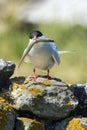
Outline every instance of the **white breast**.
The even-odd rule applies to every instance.
[[[35,45],[31,50],[28,55],[29,55],[31,61],[35,68],[37,68],[45,70],[50,69],[54,64],[55,63],[52,57],[52,49],[49,43],[39,43]]]

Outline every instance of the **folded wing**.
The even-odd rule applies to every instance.
[[[52,57],[55,62],[55,63],[59,65],[60,63],[60,57],[58,52],[58,48],[56,47],[54,43],[50,43],[50,45],[52,49]]]

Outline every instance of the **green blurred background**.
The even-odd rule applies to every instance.
[[[14,1],[10,0],[9,1],[9,2],[4,0],[4,4],[1,4],[0,7],[1,7],[0,10],[0,58],[1,58],[12,61],[16,64],[16,68],[18,64],[24,50],[28,43],[30,30],[31,31],[34,30],[39,30],[44,33],[43,34],[49,38],[50,38],[54,39],[59,50],[76,50],[75,52],[67,54],[64,54],[60,56],[61,58],[61,62],[60,66],[55,65],[52,69],[50,73],[51,76],[56,77],[61,79],[65,82],[70,83],[86,83],[87,81],[87,36],[87,27],[79,25],[80,24],[71,25],[65,24],[61,22],[57,23],[53,22],[49,23],[42,24],[44,23],[35,24],[31,23],[26,23],[20,20],[16,19],[13,13],[18,6],[19,6],[21,2],[22,4],[26,2],[26,0],[12,2]],[[22,64],[19,70],[15,70],[15,72],[13,76],[26,76],[32,74],[32,69],[33,69],[31,64],[22,63]],[[37,70],[37,73],[44,75],[46,72],[41,71]]]

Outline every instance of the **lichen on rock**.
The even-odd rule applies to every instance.
[[[21,117],[17,118],[16,126],[16,130],[43,130],[43,127],[41,123],[40,122],[33,119]]]
[[[66,130],[86,130],[87,128],[87,118],[72,118],[68,123],[66,127]],[[85,124],[83,123],[85,120]]]
[[[31,87],[33,88],[29,88],[29,93],[33,95],[33,96],[37,96],[41,94],[41,89],[39,88]]]
[[[17,110],[25,110],[29,111],[38,116],[43,118],[52,119],[59,119],[67,117],[71,111],[75,109],[78,104],[78,102],[75,98],[73,94],[69,88],[68,85],[55,79],[47,80],[47,79],[42,77],[38,77],[36,80],[32,80],[30,79],[25,82],[26,78],[22,83],[23,84],[19,84],[18,81],[18,79],[16,83],[15,84],[14,79],[11,86],[11,95],[14,101],[14,105]],[[20,81],[22,79],[19,79],[19,83]]]
[[[3,130],[13,130],[14,125],[15,115],[16,115],[12,107],[11,106],[4,98],[0,97],[0,129]]]
[[[81,117],[71,117],[69,118],[65,118],[67,119],[60,121],[62,122],[57,122],[55,125],[54,130],[87,130],[87,118]],[[51,129],[50,128],[50,130],[51,130]]]

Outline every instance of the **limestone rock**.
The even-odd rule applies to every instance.
[[[4,98],[0,97],[0,130],[13,130],[14,126],[15,118],[15,113],[11,106]]]
[[[41,77],[39,77],[35,80],[34,80],[30,78],[26,79],[22,78],[16,78],[12,80],[12,84],[10,90],[11,88],[11,95],[14,101],[14,107],[19,110],[22,110],[29,111],[38,116],[43,118],[50,119],[59,119],[67,117],[70,113],[71,111],[75,109],[78,104],[78,102],[74,96],[72,92],[69,88],[68,85],[62,82],[59,82],[58,79],[53,79],[49,80],[45,78]]]
[[[73,118],[66,119],[62,121],[59,123],[57,123],[54,129],[55,130],[66,130],[64,129],[69,130],[87,130],[87,118],[77,117],[78,118],[75,117]]]
[[[16,130],[43,130],[42,124],[40,122],[33,119],[26,118],[20,117],[21,118],[17,118],[16,126]]]
[[[10,61],[5,61],[4,59],[0,59],[0,84],[6,84],[8,80],[11,76],[13,73],[15,68],[15,64]]]

